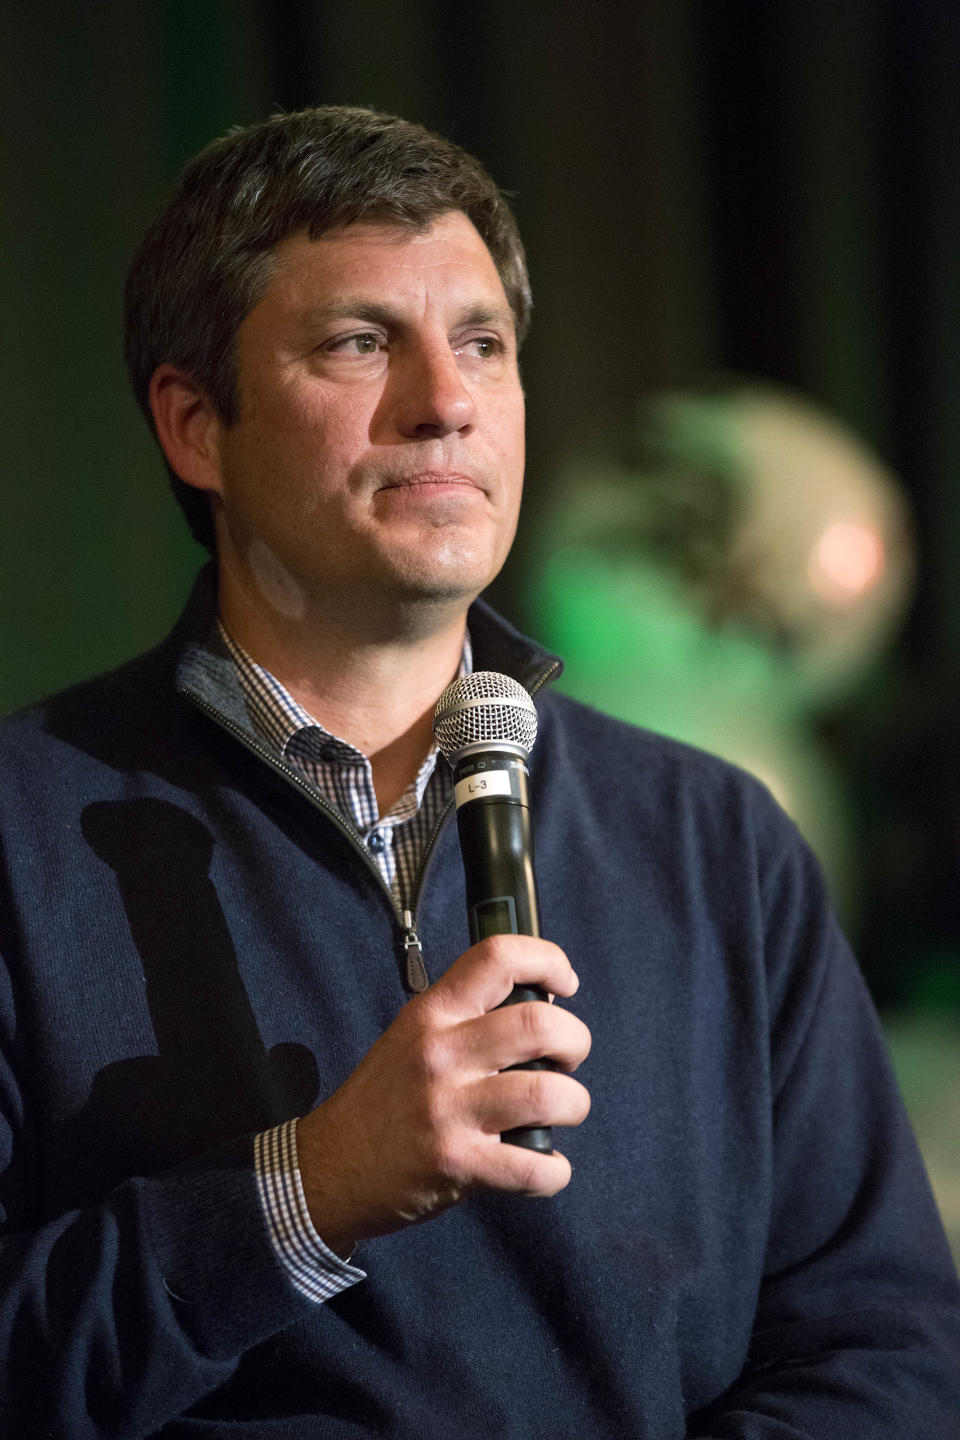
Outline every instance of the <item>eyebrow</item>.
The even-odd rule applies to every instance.
[[[332,320],[353,319],[387,327],[405,324],[403,316],[387,304],[359,296],[344,296],[326,305],[311,307],[303,314],[303,324],[308,327],[321,325]],[[510,307],[479,303],[470,306],[458,314],[454,328],[496,324],[515,328],[515,316]]]

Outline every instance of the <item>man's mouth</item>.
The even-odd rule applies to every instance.
[[[409,489],[424,487],[469,486],[480,488],[472,477],[462,472],[443,470],[429,470],[390,478],[380,486],[380,490]]]

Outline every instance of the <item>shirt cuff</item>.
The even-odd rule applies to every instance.
[[[293,1286],[307,1298],[318,1303],[327,1300],[366,1277],[366,1272],[343,1260],[326,1246],[315,1230],[308,1212],[298,1162],[296,1139],[296,1118],[257,1135],[254,1142],[256,1177],[261,1204],[274,1249]]]

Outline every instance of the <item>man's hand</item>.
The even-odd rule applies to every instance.
[[[483,941],[466,952],[426,991],[410,1000],[341,1087],[297,1125],[297,1145],[305,1195],[315,1229],[330,1248],[343,1255],[359,1240],[426,1220],[479,1189],[499,1189],[531,1196],[551,1196],[568,1184],[572,1167],[561,1153],[547,1155],[500,1142],[500,1132],[519,1126],[579,1125],[590,1110],[589,1092],[569,1075],[588,1055],[592,1038],[585,1024],[564,1009],[538,1001],[498,1008],[516,984],[535,985],[562,998],[574,995],[579,982],[562,950],[548,941],[504,934]],[[506,1067],[540,1057],[553,1058],[561,1070],[507,1071]]]

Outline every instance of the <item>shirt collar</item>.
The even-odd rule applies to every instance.
[[[292,758],[291,749],[327,763],[357,763],[367,758],[355,747],[332,732],[300,705],[276,677],[258,663],[232,638],[220,618],[218,624],[219,635],[234,664],[252,728],[259,737],[286,757]],[[465,630],[458,677],[471,673],[473,668],[472,646],[469,631]],[[417,778],[418,789],[425,785],[435,761],[436,749],[435,744],[427,754]]]

